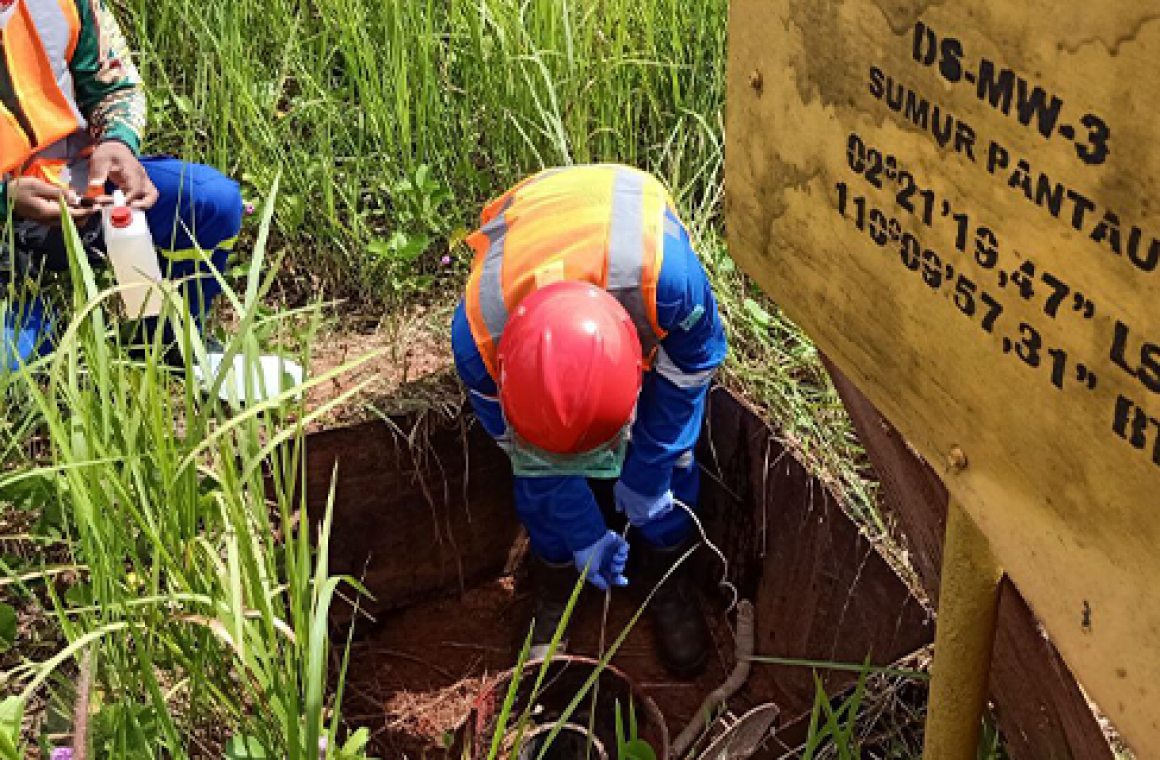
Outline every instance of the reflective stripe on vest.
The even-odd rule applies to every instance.
[[[23,173],[20,168],[40,150],[59,143],[87,126],[76,104],[72,76],[69,66],[81,32],[79,14],[74,0],[17,0],[17,6],[0,31],[3,69],[0,73],[0,143],[0,171]]]
[[[527,294],[557,280],[586,281],[605,289],[622,304],[634,322],[641,341],[646,367],[650,367],[655,349],[665,334],[656,321],[656,286],[662,262],[665,211],[671,205],[667,193],[655,178],[627,166],[599,165],[551,169],[529,178],[489,205],[482,214],[482,227],[467,240],[477,253],[467,290],[467,316],[478,348],[492,378],[498,379],[496,360],[497,347],[510,313]]]
[[[79,194],[84,195],[87,190],[89,171],[88,159],[94,147],[88,131],[76,131],[36,153],[19,171],[20,176],[29,176],[38,178],[60,187],[70,187]]]

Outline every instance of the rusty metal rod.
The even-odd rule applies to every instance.
[[[938,614],[929,709],[926,727],[923,757],[933,760],[972,760],[976,757],[981,719],[985,703],[1003,573],[985,536],[957,500],[952,498],[949,505]]]

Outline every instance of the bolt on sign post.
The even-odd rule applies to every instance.
[[[1045,0],[932,3],[925,0],[735,0],[731,3],[725,206],[732,254],[944,476],[953,504],[944,577],[943,613],[962,627],[938,640],[931,728],[976,721],[979,699],[945,698],[962,680],[986,684],[987,614],[999,566],[1016,584],[1087,691],[1141,757],[1160,756],[1160,463],[1160,28],[1156,2]],[[964,624],[970,609],[983,610],[983,625]]]

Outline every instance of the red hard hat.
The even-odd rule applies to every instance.
[[[618,301],[604,290],[584,282],[566,281],[551,284],[524,298],[506,325],[498,347],[499,392],[505,416],[521,438],[541,450],[562,455],[584,453],[612,441],[629,423],[641,386],[642,348],[632,320]]]

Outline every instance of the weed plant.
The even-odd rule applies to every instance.
[[[727,0],[277,0],[251,1],[205,0],[193,14],[186,4],[165,0],[125,0],[121,9],[151,95],[152,148],[208,161],[245,180],[252,196],[284,170],[275,226],[292,270],[335,293],[395,307],[418,298],[444,301],[461,287],[471,254],[462,241],[485,201],[544,166],[613,160],[648,169],[664,180],[693,231],[729,329],[732,353],[725,377],[774,418],[812,468],[826,477],[875,536],[883,532],[861,450],[811,343],[734,268],[724,241],[722,198]]]
[[[650,169],[669,180],[688,207],[710,212],[719,179],[711,148],[719,139],[724,88],[726,6],[723,0],[344,0],[206,1],[193,14],[185,3],[125,0],[122,13],[151,93],[152,148],[206,160],[250,181],[252,191],[266,186],[282,166],[286,182],[278,207],[279,231],[298,244],[310,263],[380,301],[395,289],[384,275],[399,247],[388,245],[396,234],[433,244],[414,269],[432,271],[459,231],[473,223],[481,203],[524,176],[548,165],[616,160]]]
[[[334,376],[341,368],[242,409],[219,399],[215,389],[205,390],[190,369],[206,356],[199,334],[176,308],[165,312],[191,361],[179,378],[159,366],[160,341],[148,347],[141,358],[131,359],[110,308],[117,297],[116,288],[100,289],[69,220],[64,214],[72,268],[71,320],[58,333],[53,354],[4,379],[4,399],[20,423],[0,428],[0,449],[9,455],[0,490],[12,507],[23,493],[28,508],[55,515],[50,530],[32,530],[43,542],[18,573],[7,558],[1,570],[26,607],[43,606],[64,639],[62,649],[46,659],[28,659],[3,674],[6,698],[0,707],[0,759],[17,760],[32,750],[20,744],[25,708],[52,700],[69,717],[60,733],[87,735],[88,758],[220,757],[317,759],[322,736],[335,748],[345,663],[340,664],[334,683],[326,622],[330,602],[343,579],[329,575],[326,557],[331,513],[308,515],[300,476],[304,428],[318,411],[306,412],[301,401],[307,388]],[[309,335],[319,320],[311,311],[262,317],[259,308],[278,267],[265,257],[272,202],[263,220],[243,292],[226,291],[240,322],[225,351],[255,361],[264,341],[292,327]],[[11,453],[27,451],[31,431],[39,434],[39,451],[21,464]],[[54,582],[62,566],[75,582],[70,586]],[[345,756],[359,756],[357,735]]]
[[[726,4],[724,0],[234,0],[205,0],[195,8],[169,0],[121,0],[115,3],[150,91],[150,149],[211,163],[243,181],[248,197],[267,201],[265,219],[245,266],[243,291],[226,291],[241,322],[228,349],[253,359],[264,340],[294,324],[308,362],[315,311],[270,316],[261,307],[284,255],[288,271],[334,293],[393,308],[417,299],[441,300],[459,287],[469,259],[462,239],[483,202],[531,172],[555,164],[619,160],[663,177],[695,234],[734,346],[726,378],[771,413],[814,467],[827,475],[871,530],[882,530],[849,426],[808,341],[753,289],[727,256],[721,211]],[[343,664],[328,657],[325,614],[338,583],[325,564],[328,515],[307,515],[296,476],[304,426],[312,416],[293,392],[261,406],[237,410],[197,390],[192,377],[175,380],[157,367],[156,346],[145,360],[128,360],[107,306],[115,296],[74,259],[73,320],[59,337],[57,352],[24,372],[0,377],[0,458],[4,501],[37,517],[25,536],[37,546],[36,558],[5,556],[6,591],[42,602],[66,641],[51,657],[30,657],[3,675],[7,699],[0,706],[0,759],[23,757],[19,728],[26,707],[49,698],[66,714],[86,703],[93,757],[317,757],[321,735],[345,758],[358,757],[365,735],[339,745]],[[190,356],[198,353],[196,335],[174,315]],[[9,619],[0,606],[0,649]]]

